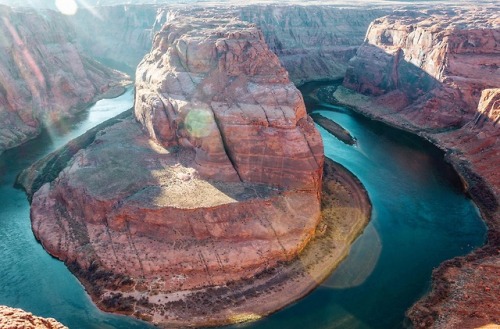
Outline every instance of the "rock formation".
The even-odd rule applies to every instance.
[[[118,72],[108,69],[92,59],[82,56],[73,40],[75,36],[69,24],[61,15],[48,11],[41,14],[29,9],[13,9],[0,5],[0,153],[6,149],[16,146],[37,135],[43,126],[72,115],[81,110],[87,105],[102,97],[107,92],[110,96],[124,90],[121,84],[126,77]]]
[[[288,79],[288,75],[276,56],[268,49],[261,32],[253,25],[231,18],[211,19],[183,17],[164,26],[155,37],[152,50],[139,65],[136,76],[135,120],[127,118],[97,131],[91,131],[71,145],[35,165],[23,179],[28,191],[41,186],[33,195],[31,212],[32,226],[36,236],[50,253],[65,262],[84,284],[93,298],[103,309],[130,314],[161,324],[178,325],[212,325],[242,321],[255,306],[245,304],[236,312],[231,298],[218,300],[219,310],[207,313],[186,302],[205,298],[214,288],[227,290],[223,295],[236,293],[223,287],[229,284],[241,284],[297,257],[313,236],[320,218],[320,198],[323,163],[322,140],[311,119],[307,116],[301,94]],[[308,281],[287,292],[287,296],[259,306],[256,316],[268,313],[309,291],[314,286]],[[281,271],[272,278],[277,283],[287,280],[288,271]]]
[[[52,318],[44,318],[35,316],[31,313],[23,311],[23,310],[0,305],[0,327],[6,329],[67,329],[67,327],[58,322]]]
[[[281,188],[294,188],[298,187],[319,191],[322,163],[322,147],[321,138],[307,115],[301,94],[289,80],[287,71],[281,66],[277,56],[268,50],[261,32],[254,26],[235,20],[235,24],[212,20],[210,26],[203,20],[194,20],[185,25],[172,28],[168,24],[156,35],[152,51],[138,67],[136,81],[136,97],[135,114],[138,121],[142,123],[151,138],[166,147],[180,145],[195,150],[195,164],[198,171],[208,178],[271,184]],[[222,30],[218,26],[225,26],[230,31],[234,29],[235,33]]]
[[[498,125],[500,109],[500,67],[500,36],[498,7],[490,8],[420,12],[405,12],[375,20],[370,27],[365,42],[358,50],[356,57],[352,59],[343,85],[370,97],[357,94],[344,88],[338,88],[333,95],[340,101],[354,106],[363,113],[402,128],[418,133],[447,151],[447,157],[463,178],[466,189],[479,207],[488,227],[487,244],[469,255],[444,262],[433,274],[433,290],[409,310],[408,314],[416,328],[473,328],[500,322],[498,291],[500,272],[500,175],[498,169],[500,154],[500,130]]]

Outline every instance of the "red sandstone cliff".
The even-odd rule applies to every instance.
[[[320,196],[323,162],[322,140],[311,119],[307,116],[300,92],[293,86],[278,59],[268,48],[260,31],[254,26],[232,18],[211,19],[182,17],[164,26],[155,37],[152,50],[139,65],[136,76],[135,120],[123,117],[118,123],[102,129],[68,148],[81,149],[47,176],[44,171],[58,161],[57,154],[30,169],[36,182],[50,176],[33,196],[31,214],[33,231],[46,250],[66,263],[85,285],[90,294],[101,308],[133,315],[164,325],[216,325],[245,320],[251,310],[236,312],[230,297],[220,299],[216,313],[206,314],[201,305],[186,307],[192,300],[204,300],[213,288],[235,294],[225,285],[243,283],[249,279],[272,270],[281,263],[295,259],[313,236],[320,217]],[[258,314],[267,314],[273,310],[260,305]],[[287,280],[277,273],[273,280]]]
[[[426,130],[446,129],[462,126],[473,118],[476,112],[482,90],[500,86],[500,76],[498,72],[500,31],[498,27],[498,15],[494,15],[495,9],[474,9],[419,12],[401,12],[375,20],[368,30],[365,41],[351,61],[344,82],[344,86],[367,95],[380,97],[381,101],[418,128]]]
[[[43,126],[74,114],[101,97],[106,92],[117,93],[121,88],[121,83],[126,77],[119,72],[108,69],[95,61],[82,55],[74,41],[75,36],[70,25],[62,15],[48,11],[41,14],[29,9],[13,9],[0,5],[0,153],[4,150],[16,146],[37,135]]]
[[[289,80],[287,71],[281,66],[278,58],[268,48],[260,31],[253,26],[237,22],[233,24],[215,21],[208,26],[205,21],[190,21],[181,27],[176,19],[172,26],[168,24],[155,36],[152,51],[139,66],[137,71],[135,116],[153,139],[165,146],[179,145],[194,149],[197,170],[208,178],[271,184],[283,188],[298,188],[319,191],[322,165],[322,141],[306,111],[301,94]],[[218,24],[227,24],[225,30]]]
[[[364,44],[359,48],[356,57],[352,59],[343,85],[371,97],[356,95],[342,87],[333,94],[341,101],[349,103],[368,115],[420,134],[447,151],[447,157],[463,178],[465,187],[480,209],[489,229],[487,244],[469,255],[444,262],[433,274],[433,290],[409,310],[408,315],[417,328],[475,328],[490,324],[500,324],[500,291],[500,173],[500,130],[498,125],[500,109],[499,89],[500,85],[500,31],[499,26],[500,18],[497,7],[490,8],[420,12],[404,12],[375,20],[371,25]]]

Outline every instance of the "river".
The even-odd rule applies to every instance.
[[[417,299],[429,289],[432,269],[444,260],[467,253],[484,242],[486,229],[474,204],[463,194],[457,174],[444,162],[442,152],[427,142],[415,136],[364,118],[346,109],[325,104],[312,103],[313,109],[341,125],[357,139],[357,145],[349,146],[338,140],[320,127],[325,146],[325,154],[352,171],[365,185],[373,204],[372,221],[354,244],[350,255],[330,277],[307,297],[276,313],[257,322],[237,325],[231,328],[306,328],[311,329],[330,328],[400,328],[404,326],[404,312]],[[77,118],[46,130],[38,138],[0,155],[0,304],[23,308],[40,316],[53,317],[72,328],[150,328],[147,324],[125,317],[103,313],[93,305],[83,288],[62,263],[49,256],[35,240],[30,228],[29,205],[23,192],[12,187],[16,176],[23,168],[101,122],[130,108],[133,102],[132,90],[117,98],[100,101]]]

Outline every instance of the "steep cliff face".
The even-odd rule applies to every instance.
[[[423,129],[447,129],[451,127],[460,127],[473,118],[483,89],[498,87],[500,83],[500,77],[498,65],[500,56],[498,20],[498,15],[493,14],[495,9],[474,9],[467,11],[458,10],[421,12],[402,12],[375,20],[370,26],[364,43],[351,61],[344,82],[344,86],[368,95],[383,96],[383,102],[390,105],[413,124]]]
[[[239,11],[240,18],[246,21],[255,23],[263,32],[270,49],[277,54],[284,66],[288,71],[292,80],[297,84],[313,80],[329,80],[340,79],[344,77],[348,62],[355,54],[358,46],[362,43],[367,29],[371,21],[390,12],[390,9],[342,8],[330,6],[304,6],[254,5],[242,7]]]
[[[67,329],[67,327],[58,322],[54,319],[50,318],[44,318],[36,316],[28,312],[23,311],[23,310],[0,305],[0,328],[17,329]]]
[[[82,109],[85,105],[95,101],[106,92],[118,92],[121,87],[121,81],[125,79],[124,75],[103,66],[97,62],[81,55],[74,41],[74,35],[67,21],[57,13],[46,11],[43,15],[27,9],[15,10],[0,5],[0,153],[4,150],[18,145],[35,136],[40,132],[41,126],[71,115]]]
[[[139,65],[136,76],[135,118],[126,118],[80,139],[82,143],[67,147],[81,149],[68,160],[65,149],[30,168],[31,174],[21,176],[46,183],[33,195],[31,215],[34,234],[48,251],[66,263],[85,285],[94,299],[103,309],[131,314],[165,325],[213,325],[240,321],[255,308],[250,299],[236,312],[231,298],[219,301],[218,310],[207,314],[196,307],[185,309],[188,300],[210,296],[210,290],[234,283],[250,290],[244,283],[258,274],[263,275],[283,262],[295,259],[314,235],[320,216],[320,194],[323,164],[322,140],[311,119],[307,116],[301,95],[289,80],[277,57],[269,50],[260,31],[253,25],[231,18],[214,19],[181,17],[164,26],[155,37],[152,50]],[[258,314],[266,314],[290,301],[278,298],[272,304],[259,306]],[[308,281],[290,294],[296,299],[312,286]],[[285,282],[289,272],[283,271],[272,275],[273,282]],[[224,288],[227,295],[239,292]]]
[[[108,65],[114,67],[131,75],[135,74],[137,65],[151,48],[151,42],[154,35],[166,21],[168,11],[158,10],[156,5],[118,5],[116,6],[105,6],[92,9],[82,8],[69,20],[76,32],[77,39],[86,53]]]

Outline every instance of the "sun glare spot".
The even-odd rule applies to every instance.
[[[200,109],[192,109],[187,115],[185,119],[185,125],[191,136],[198,138],[204,137],[208,136],[211,132],[212,126],[214,122],[211,114],[208,110]]]
[[[57,8],[62,14],[67,15],[75,15],[78,9],[78,7],[77,3],[73,0],[55,0],[55,4]]]

